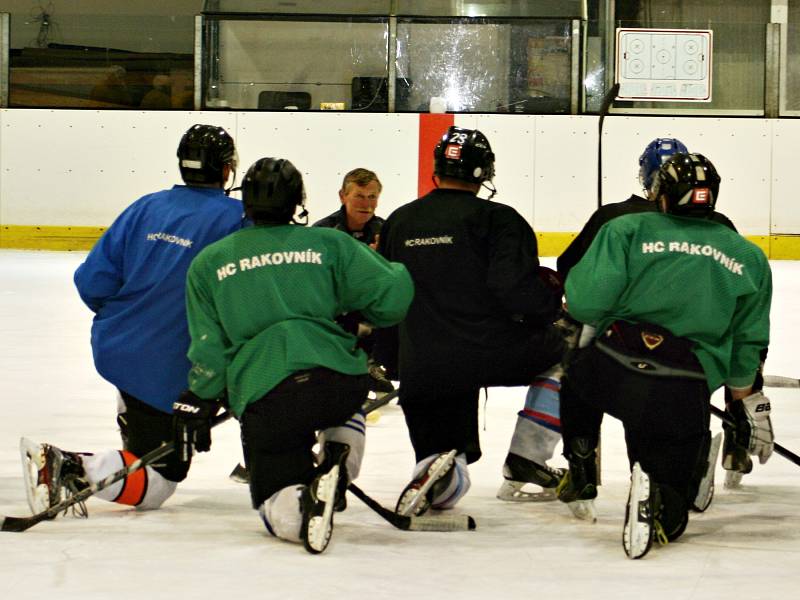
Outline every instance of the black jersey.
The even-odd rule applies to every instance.
[[[388,259],[406,264],[415,285],[415,296],[407,317],[400,325],[400,348],[399,365],[401,378],[457,372],[459,377],[476,380],[500,349],[504,350],[528,343],[532,331],[543,328],[552,321],[560,305],[560,294],[547,286],[538,277],[539,264],[536,237],[530,225],[512,207],[480,198],[470,192],[448,189],[438,189],[394,211],[384,224],[378,250]]]

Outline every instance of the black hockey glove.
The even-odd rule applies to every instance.
[[[199,452],[209,451],[211,446],[211,423],[223,404],[218,400],[204,400],[189,390],[185,390],[173,405],[174,440],[176,453],[182,462],[190,462],[193,449]]]

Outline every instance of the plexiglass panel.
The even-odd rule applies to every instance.
[[[388,68],[388,25],[385,20],[364,21],[282,20],[223,20],[207,24],[207,64],[218,69],[208,68],[205,104],[209,107],[228,107],[238,109],[286,110],[318,110],[327,108],[345,110],[386,111],[386,80]],[[218,54],[214,53],[214,38],[218,30]]]
[[[502,21],[484,19],[444,20],[398,19],[397,36],[397,74],[411,81],[408,110],[428,111],[431,98],[444,98],[447,111],[472,112],[568,113],[570,109],[571,25],[567,20],[520,20]]]

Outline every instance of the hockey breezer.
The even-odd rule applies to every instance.
[[[28,517],[15,517],[11,516],[3,517],[0,523],[0,531],[9,532],[23,532],[44,520],[49,520],[73,506],[84,502],[97,492],[108,487],[148,465],[152,464],[174,451],[174,441],[164,443],[157,448],[147,453],[126,467],[87,487],[66,498],[61,502],[51,507],[47,510]],[[212,420],[211,428],[227,420],[232,416],[228,411],[217,416]]]

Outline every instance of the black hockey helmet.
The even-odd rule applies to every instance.
[[[242,201],[248,216],[258,223],[288,223],[292,221],[297,206],[303,207],[302,217],[305,212],[305,191],[301,174],[289,160],[277,158],[265,157],[257,161],[248,169],[242,184]]]
[[[713,164],[701,154],[685,153],[676,153],[666,160],[655,176],[651,193],[657,203],[662,195],[666,198],[666,213],[684,216],[705,217],[711,214],[714,210],[721,180]]]
[[[493,179],[495,173],[494,166],[495,157],[492,151],[488,140],[483,133],[478,130],[474,130],[451,126],[439,142],[434,151],[434,175],[441,177],[448,177],[479,184]]]
[[[183,180],[188,184],[208,184],[223,183],[223,166],[229,163],[235,172],[237,158],[233,138],[222,127],[200,124],[195,124],[183,136],[178,146],[177,155],[179,159],[179,167]]]

